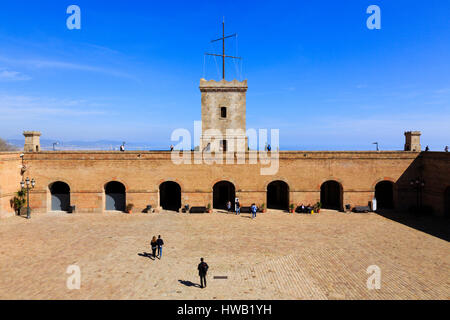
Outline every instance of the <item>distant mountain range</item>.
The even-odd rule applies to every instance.
[[[120,146],[124,141],[105,140],[89,141],[74,141],[58,141],[58,145],[55,145],[55,150],[101,150],[105,151],[112,150],[119,150]],[[125,142],[125,150],[169,150],[169,146],[153,145],[146,143]],[[53,144],[56,140],[42,139],[40,140],[41,146],[41,150],[53,150]],[[24,139],[8,139],[7,142],[23,150],[24,143]]]

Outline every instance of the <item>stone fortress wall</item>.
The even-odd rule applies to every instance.
[[[177,210],[183,205],[220,207],[237,196],[245,207],[252,203],[286,209],[292,204],[314,204],[319,201],[325,206],[342,209],[345,204],[367,206],[375,195],[379,205],[398,210],[406,210],[415,205],[428,205],[438,215],[448,214],[450,210],[450,153],[438,152],[421,152],[420,131],[406,131],[404,151],[335,151],[279,151],[279,167],[274,175],[261,175],[261,169],[267,165],[249,163],[246,136],[246,103],[247,81],[219,81],[200,79],[202,113],[202,129],[199,150],[204,151],[209,143],[208,151],[229,153],[233,159],[243,156],[247,159],[244,164],[205,164],[193,164],[177,164],[172,160],[171,152],[151,151],[104,152],[100,151],[40,151],[40,132],[25,131],[24,155],[22,160],[19,152],[0,153],[0,215],[6,216],[15,214],[9,202],[19,188],[21,180],[27,177],[36,179],[36,187],[31,193],[30,203],[34,212],[45,212],[75,206],[77,213],[101,213],[112,208],[122,211],[129,202],[135,205],[134,211],[140,212],[150,204],[153,208],[166,207]],[[411,185],[412,180],[426,181],[420,192]],[[215,138],[210,129],[219,131],[219,138]],[[230,148],[239,141],[242,148]],[[227,135],[227,129],[239,130]]]
[[[76,205],[76,213],[101,213],[105,211],[105,187],[109,181],[118,181],[125,186],[126,203],[133,203],[135,207],[134,211],[141,212],[148,204],[155,208],[161,205],[161,184],[167,181],[172,181],[178,184],[181,190],[181,205],[188,204],[192,206],[206,206],[214,203],[213,186],[220,181],[230,181],[234,186],[236,195],[244,205],[267,203],[268,185],[274,181],[283,181],[288,185],[287,194],[289,203],[298,204],[313,204],[321,200],[321,186],[328,181],[336,181],[341,187],[341,204],[367,205],[375,195],[375,188],[380,181],[392,181],[394,206],[398,210],[406,210],[412,205],[416,205],[417,192],[409,185],[411,180],[421,176],[426,182],[422,197],[423,204],[432,207],[436,215],[444,215],[445,207],[445,194],[450,186],[450,153],[436,152],[414,152],[394,151],[370,152],[286,151],[280,152],[279,169],[277,174],[264,176],[260,174],[261,164],[180,164],[172,163],[170,152],[142,152],[134,151],[120,152],[82,151],[46,151],[25,153],[23,161],[28,170],[22,176],[36,179],[36,187],[31,193],[30,202],[34,213],[51,211],[51,185],[58,181],[66,183],[70,189],[70,205]],[[14,214],[9,202],[13,195],[19,188],[21,179],[21,162],[20,153],[0,153],[0,186],[1,212],[3,216]]]

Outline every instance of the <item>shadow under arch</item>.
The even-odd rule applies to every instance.
[[[377,203],[377,210],[380,209],[393,209],[395,208],[394,197],[394,183],[388,180],[384,180],[379,182],[375,185],[375,196]]]
[[[111,181],[106,183],[104,188],[105,196],[105,210],[110,211],[125,211],[126,201],[126,188],[124,184],[118,181]]]
[[[230,200],[232,209],[234,208],[234,204],[236,195],[236,190],[234,184],[228,181],[223,180],[218,182],[214,184],[213,189],[213,209],[226,209],[226,204]]]
[[[68,212],[70,209],[70,187],[67,182],[60,181],[56,181],[49,184],[49,189],[51,198],[50,203],[50,207],[51,211],[63,211]]]
[[[341,183],[335,180],[330,180],[323,182],[320,188],[320,200],[322,204],[322,208],[329,209],[339,210],[343,210],[343,188]]]
[[[267,207],[269,209],[274,209],[289,210],[289,185],[284,181],[280,180],[276,180],[271,182],[267,185],[266,193]]]
[[[160,206],[165,210],[176,211],[178,212],[181,207],[181,186],[177,182],[173,181],[165,181],[160,184],[159,189]]]

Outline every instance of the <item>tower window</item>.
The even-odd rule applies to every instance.
[[[225,107],[221,107],[221,118],[226,118],[227,116],[227,108]]]

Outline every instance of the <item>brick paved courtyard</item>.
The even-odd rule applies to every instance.
[[[29,222],[21,216],[0,220],[0,299],[450,299],[450,247],[449,242],[375,214],[348,214],[324,210],[318,215],[296,215],[278,212],[262,214],[252,221],[247,214],[239,216],[216,213],[209,215],[190,215],[170,213],[129,215],[117,213],[98,215],[72,215],[53,213],[35,216]],[[149,243],[152,235],[162,235],[166,243],[162,260],[153,260],[140,254],[150,252]],[[67,267],[74,264],[81,268],[81,290],[66,289]],[[366,270],[371,264],[381,267],[381,290],[368,290],[366,286],[368,275]],[[193,285],[199,283],[196,267],[202,255],[210,266],[207,289],[200,289]],[[214,280],[212,276],[228,276],[227,280]]]

